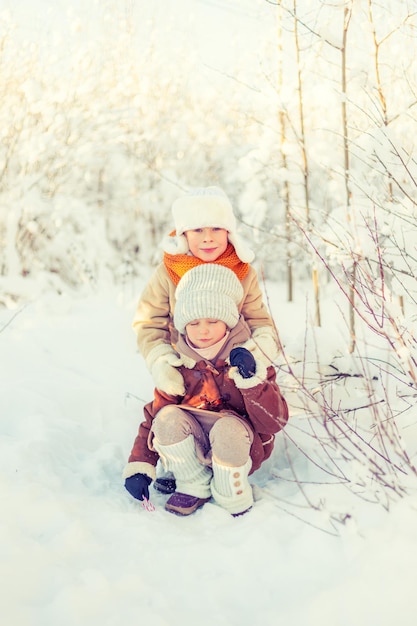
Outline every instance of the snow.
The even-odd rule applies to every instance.
[[[278,437],[274,456],[253,477],[256,501],[253,511],[241,518],[233,518],[212,502],[188,518],[180,518],[163,510],[166,497],[150,489],[156,510],[149,513],[124,490],[121,474],[139,424],[143,403],[152,397],[152,381],[136,348],[131,323],[135,302],[133,291],[139,293],[143,282],[120,291],[110,287],[105,292],[73,297],[44,294],[16,311],[0,309],[1,390],[0,395],[1,435],[1,536],[2,620],[11,626],[87,625],[108,626],[139,621],[153,626],[193,624],[205,625],[319,625],[391,626],[398,619],[402,626],[415,624],[414,572],[417,543],[415,499],[400,499],[387,514],[381,507],[350,495],[341,483],[318,481],[317,490],[320,500],[349,515],[339,526],[330,524],[326,506],[318,513],[300,504],[299,487],[288,479],[295,470],[306,485],[322,473],[291,441],[302,447],[306,443],[296,434],[304,416],[292,413],[287,436]],[[271,291],[271,309],[278,307],[282,339],[291,341],[293,321],[302,318],[300,302],[286,304],[277,285]],[[291,465],[284,451],[284,440],[290,451]]]
[[[5,166],[0,203],[1,249],[0,304],[0,561],[2,622],[8,626],[110,626],[138,623],[153,626],[382,626],[415,625],[416,483],[412,470],[417,451],[414,366],[416,361],[415,182],[412,139],[414,58],[403,41],[416,41],[407,2],[389,1],[374,9],[384,89],[392,122],[382,133],[375,98],[374,61],[367,2],[354,3],[349,32],[349,94],[340,93],[340,42],[344,2],[300,1],[303,78],[307,143],[311,173],[311,204],[316,226],[308,244],[326,259],[320,278],[321,329],[315,326],[314,295],[307,277],[312,257],[299,259],[301,231],[293,231],[294,302],[288,302],[284,282],[265,282],[265,293],[284,346],[277,377],[292,410],[288,426],[277,436],[274,454],[251,479],[256,502],[250,514],[234,519],[211,501],[187,519],[164,511],[165,497],[150,489],[155,512],[147,511],[125,491],[121,476],[147,401],[151,399],[154,385],[136,346],[131,326],[136,301],[160,253],[155,242],[169,225],[169,206],[182,188],[209,184],[208,173],[215,171],[234,198],[244,222],[251,225],[258,270],[274,281],[284,280],[286,259],[280,208],[289,182],[293,216],[303,229],[304,198],[297,133],[285,137],[286,166],[277,156],[277,108],[297,127],[297,95],[291,3],[260,0],[92,1],[2,0],[0,19],[4,33],[1,167]],[[343,98],[350,107],[352,210],[355,228],[347,228],[339,106]],[[348,268],[362,254],[370,263],[357,267],[361,283],[370,289],[357,292],[356,353],[349,353]],[[285,58],[282,91],[276,89],[278,4],[282,9]],[[402,185],[391,204],[386,204],[385,173]],[[397,272],[383,278],[376,249]],[[253,111],[259,112],[259,124],[248,123]]]

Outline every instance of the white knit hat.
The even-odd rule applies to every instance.
[[[223,228],[228,231],[228,240],[232,243],[239,258],[242,262],[251,263],[255,257],[253,252],[236,232],[236,221],[231,202],[223,190],[215,186],[191,189],[187,194],[174,201],[172,209],[176,233],[176,237],[168,237],[163,243],[164,250],[171,254],[186,254],[189,250],[187,239],[184,235],[185,231],[200,228]]]
[[[233,328],[237,324],[239,317],[238,306],[242,299],[244,294],[243,288],[239,280],[233,271],[221,265],[204,263],[186,272],[179,282],[175,293],[176,301],[174,312],[174,326],[180,333],[184,335],[186,325],[194,320],[203,318],[220,320],[224,322],[229,329]]]

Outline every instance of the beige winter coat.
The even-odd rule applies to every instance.
[[[169,344],[175,347],[178,337],[177,332],[173,326],[172,319],[175,306],[175,293],[176,287],[169,276],[164,264],[162,262],[156,269],[141,296],[137,308],[133,323],[133,327],[137,336],[138,349],[147,362],[149,354],[162,343]],[[260,288],[256,271],[253,267],[249,265],[249,272],[241,283],[244,290],[244,296],[238,308],[242,314],[252,332],[258,330],[267,330],[274,342],[278,344],[274,325],[263,301],[263,295]],[[271,354],[272,360],[275,355]]]

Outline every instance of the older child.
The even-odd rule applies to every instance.
[[[160,457],[165,469],[175,474],[176,490],[167,501],[165,507],[168,511],[183,515],[189,515],[211,498],[234,516],[243,514],[253,506],[252,490],[248,478],[271,455],[275,435],[288,421],[288,408],[277,384],[273,365],[267,365],[242,346],[250,337],[249,327],[239,313],[238,306],[243,296],[243,288],[234,271],[217,264],[201,264],[185,273],[177,286],[174,324],[179,334],[177,345],[178,370],[184,380],[185,394],[171,396],[156,387],[153,400],[144,407],[145,420],[141,425],[124,472],[125,486],[131,495],[140,500],[149,497],[149,485],[156,476],[155,467]]]
[[[263,360],[266,364],[275,359],[278,353],[278,340],[273,322],[265,306],[256,271],[250,264],[255,256],[236,232],[236,222],[231,203],[223,190],[217,187],[195,188],[174,202],[172,208],[175,231],[163,241],[164,252],[163,261],[156,269],[140,298],[133,323],[137,338],[137,345],[152,375],[155,385],[160,391],[177,396],[184,396],[184,382],[178,368],[180,364],[175,349],[177,334],[172,324],[172,318],[175,308],[175,289],[182,276],[192,268],[205,263],[215,263],[231,269],[242,284],[243,290],[238,307],[251,331],[251,337],[244,346],[254,353],[259,360]]]

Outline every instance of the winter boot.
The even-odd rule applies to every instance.
[[[200,498],[182,493],[176,491],[167,501],[165,505],[165,509],[173,513],[184,516],[192,513],[208,501],[211,498]]]
[[[174,478],[166,477],[158,477],[153,483],[154,489],[166,495],[171,494],[176,491],[176,482]]]
[[[167,510],[183,515],[187,515],[193,512],[200,506],[210,499],[211,495],[210,484],[212,477],[212,472],[207,466],[203,465],[198,461],[196,453],[194,437],[190,435],[184,440],[175,444],[163,445],[154,440],[154,446],[160,455],[165,468],[174,474],[176,481],[176,491],[168,500],[165,506]]]
[[[252,462],[250,457],[244,466],[238,467],[232,467],[221,465],[213,460],[213,479],[211,484],[211,488],[213,499],[233,516],[236,517],[245,513],[253,506],[253,497],[251,485],[249,484],[248,475]]]
[[[166,494],[170,494],[176,491],[176,482],[174,477],[171,472],[167,472],[166,474],[158,476],[153,483],[153,488],[161,493]]]

